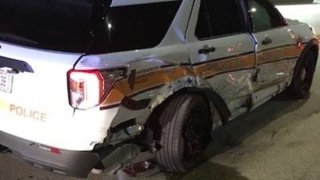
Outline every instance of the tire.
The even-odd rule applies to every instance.
[[[294,73],[293,78],[291,84],[288,88],[288,92],[291,97],[297,99],[302,99],[308,97],[310,93],[310,89],[312,84],[314,72],[315,72],[316,61],[315,57],[311,51],[308,51],[308,52],[304,54],[302,59],[300,60]]]
[[[164,110],[159,119],[159,122],[162,128],[160,142],[160,149],[157,153],[157,159],[160,165],[165,171],[172,172],[185,172],[199,164],[203,159],[203,154],[204,150],[211,140],[210,132],[211,134],[212,123],[210,120],[210,115],[209,106],[202,96],[194,94],[185,94],[177,97],[170,102]]]

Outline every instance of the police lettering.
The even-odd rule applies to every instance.
[[[14,113],[19,116],[22,116],[23,117],[32,119],[37,120],[45,121],[46,119],[47,114],[34,110],[24,108],[24,107],[13,105],[11,103],[10,108],[10,112]]]

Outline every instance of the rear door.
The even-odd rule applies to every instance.
[[[246,29],[246,22],[244,16],[244,12],[241,5],[241,1],[235,0],[214,1],[210,0],[202,0],[200,1],[195,1],[194,9],[191,18],[190,24],[187,33],[187,38],[190,54],[190,60],[196,76],[202,79],[202,83],[210,87],[226,101],[231,111],[246,109],[248,98],[252,91],[251,77],[253,72],[255,62],[254,53],[254,40],[250,34]]]
[[[255,83],[255,89],[257,90],[268,87],[278,84],[282,82],[288,82],[292,74],[293,69],[301,51],[297,46],[296,47],[298,38],[291,29],[286,26],[286,22],[275,8],[265,0],[247,0],[249,6],[248,10],[251,16],[251,20],[252,24],[253,32],[256,39],[257,63],[256,70],[256,74],[254,79]]]

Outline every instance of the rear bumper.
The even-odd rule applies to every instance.
[[[60,150],[60,153],[53,153],[49,151],[40,148],[39,144],[10,135],[1,131],[0,132],[0,144],[10,149],[14,155],[20,158],[37,167],[57,173],[70,176],[81,177],[87,177],[90,172],[95,165],[99,162],[99,155],[88,151],[76,151]]]

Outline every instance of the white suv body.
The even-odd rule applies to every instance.
[[[41,47],[41,43],[33,43],[30,39],[14,34],[4,26],[0,26],[0,90],[0,144],[8,148],[15,154],[37,166],[62,174],[84,177],[101,161],[103,165],[108,166],[107,158],[114,152],[120,151],[127,144],[134,144],[140,150],[152,146],[151,151],[155,149],[160,164],[170,171],[184,171],[189,168],[170,166],[166,162],[169,157],[160,149],[171,149],[163,144],[165,138],[163,134],[168,132],[162,123],[154,123],[163,115],[155,113],[164,106],[171,107],[170,102],[176,102],[175,97],[198,94],[208,103],[212,127],[216,127],[260,105],[289,87],[297,97],[297,87],[291,86],[300,61],[305,61],[305,54],[312,53],[312,68],[306,67],[299,71],[302,81],[309,81],[305,90],[299,97],[305,97],[310,88],[318,51],[318,42],[309,26],[298,21],[284,20],[272,5],[263,0],[228,0],[221,6],[209,0],[147,0],[128,1],[124,0],[114,0],[99,7],[108,7],[101,21],[109,34],[102,34],[109,37],[104,43],[111,49],[102,48],[97,51],[84,50],[77,52],[52,48],[48,46]],[[161,36],[157,37],[160,41],[150,45],[144,45],[154,34],[139,35],[143,45],[135,44],[136,38],[134,33],[140,30],[138,26],[148,28],[152,31],[158,28],[153,24],[132,24],[121,26],[122,19],[116,21],[121,9],[125,9],[129,17],[140,18],[148,15],[142,13],[137,17],[133,16],[136,8],[162,9],[163,13],[169,6],[168,23]],[[204,7],[212,8],[216,13],[217,26],[212,23],[206,17],[212,16]],[[90,1],[70,0],[70,3],[88,3]],[[160,14],[150,14],[150,18],[163,18]],[[125,30],[129,33],[122,40],[119,36]],[[179,114],[184,105],[180,104],[175,112]],[[180,137],[187,141],[181,134],[175,135],[168,133],[173,137]],[[161,131],[160,138],[156,138],[157,128]],[[13,7],[4,2],[0,7]],[[128,47],[122,47],[127,37]],[[231,5],[230,12],[222,11]],[[146,141],[150,135],[150,130],[154,137]],[[231,12],[239,16],[227,15]],[[111,42],[114,34],[116,42]],[[194,156],[189,149],[189,156]],[[109,153],[101,155],[100,151]],[[133,30],[125,29],[131,26]],[[267,18],[262,22],[261,17]]]

